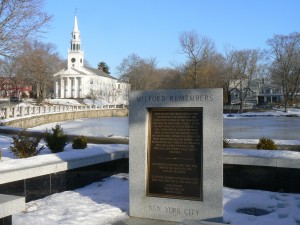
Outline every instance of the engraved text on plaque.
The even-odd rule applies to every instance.
[[[151,196],[171,198],[192,199],[202,201],[202,132],[203,128],[202,121],[202,108],[158,108],[150,110],[149,131],[148,162],[147,195]]]

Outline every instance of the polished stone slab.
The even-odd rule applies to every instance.
[[[101,163],[77,168],[55,173],[43,175],[7,183],[3,184],[0,184],[0,194],[21,196],[25,196],[26,202],[39,199],[54,193],[58,193],[64,191],[72,190],[83,187],[92,183],[97,182],[102,179],[119,173],[128,173],[128,158],[123,158],[115,160]]]
[[[6,169],[4,164],[0,165],[0,174],[1,178],[0,180],[0,184],[3,184],[12,182],[51,174],[87,166],[108,162],[119,159],[128,158],[128,148],[124,144],[124,148],[121,148],[112,152],[100,152],[94,151],[93,154],[88,154],[89,150],[85,150],[80,152],[74,152],[73,158],[64,158],[63,154],[57,154],[57,157],[49,162],[43,164],[39,163],[35,164],[32,164],[32,166],[25,166],[21,168],[16,164],[15,168]],[[37,157],[47,157],[46,155],[36,156]]]
[[[6,216],[8,217],[0,218],[0,225],[12,225],[12,216]]]
[[[0,194],[0,218],[4,218],[12,215],[13,214],[20,212],[25,209],[25,199],[24,197],[8,195]]]
[[[277,160],[276,158],[258,157],[251,156],[237,155],[224,155],[223,160],[224,160],[224,164],[244,165],[261,166],[277,167]]]
[[[284,168],[289,168],[300,169],[300,166],[299,161],[297,158],[293,158],[281,157],[280,155],[271,157],[265,157],[257,155],[258,156],[240,155],[236,155],[228,153],[225,153],[223,157],[223,163],[226,164],[240,165],[259,166],[273,167]],[[252,150],[255,151],[260,151],[258,150]],[[271,150],[269,151],[273,151],[275,150]]]

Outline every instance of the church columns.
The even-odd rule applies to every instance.
[[[71,97],[74,98],[75,98],[75,80],[73,77],[69,79],[71,79],[71,87],[72,85],[71,93]]]
[[[85,93],[84,92],[84,79],[82,76],[80,79],[80,98],[84,98]]]
[[[77,77],[74,77],[75,85],[74,83],[75,89],[75,93],[74,91],[75,97],[76,98],[78,98],[78,81]]]
[[[83,82],[82,77],[61,77],[60,79],[55,81],[54,88],[55,99],[56,98],[82,98],[83,96]]]
[[[55,96],[53,97],[58,98],[59,98],[59,85],[57,80],[56,79],[54,86],[54,94]]]
[[[65,86],[64,82],[64,78],[61,78],[60,81],[60,98],[64,98],[64,91],[65,87],[63,86]]]
[[[82,93],[81,95],[82,87],[82,78],[80,77],[76,78],[78,79],[78,90],[77,88],[78,92],[76,93],[78,93],[77,97],[80,98],[82,98]]]
[[[73,78],[70,78],[72,82],[72,90],[71,97],[74,98],[78,98],[78,82],[76,77],[71,77]]]
[[[69,98],[71,97],[71,80],[68,76],[68,78],[66,78],[67,85],[66,86],[66,96],[64,97]]]
[[[68,78],[61,78],[60,81],[60,98],[68,98],[72,96],[70,96],[71,88],[71,82],[70,78],[66,77]]]
[[[68,96],[68,92],[67,94],[68,90],[68,78],[64,78],[64,98],[67,98]]]

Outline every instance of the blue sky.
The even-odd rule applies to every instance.
[[[46,0],[45,10],[54,17],[42,41],[55,44],[59,53],[63,58],[67,58],[67,54],[74,22],[75,8],[77,8],[78,25],[81,33],[82,48],[85,53],[85,59],[95,68],[100,61],[106,62],[114,76],[118,77],[116,67],[120,65],[123,59],[133,53],[143,58],[156,58],[159,67],[172,67],[173,63],[177,64],[185,61],[185,57],[180,53],[179,34],[186,31],[195,31],[199,34],[210,38],[214,41],[219,52],[223,52],[225,46],[229,45],[237,49],[267,49],[266,41],[276,34],[288,34],[294,32],[300,32],[300,0],[294,0]]]

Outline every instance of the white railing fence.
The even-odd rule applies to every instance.
[[[22,117],[27,116],[35,116],[45,114],[61,113],[68,112],[84,111],[108,109],[121,109],[125,108],[125,105],[116,105],[86,106],[70,106],[58,105],[55,105],[51,106],[34,106],[8,107],[0,108],[0,115],[1,119],[6,119]]]

